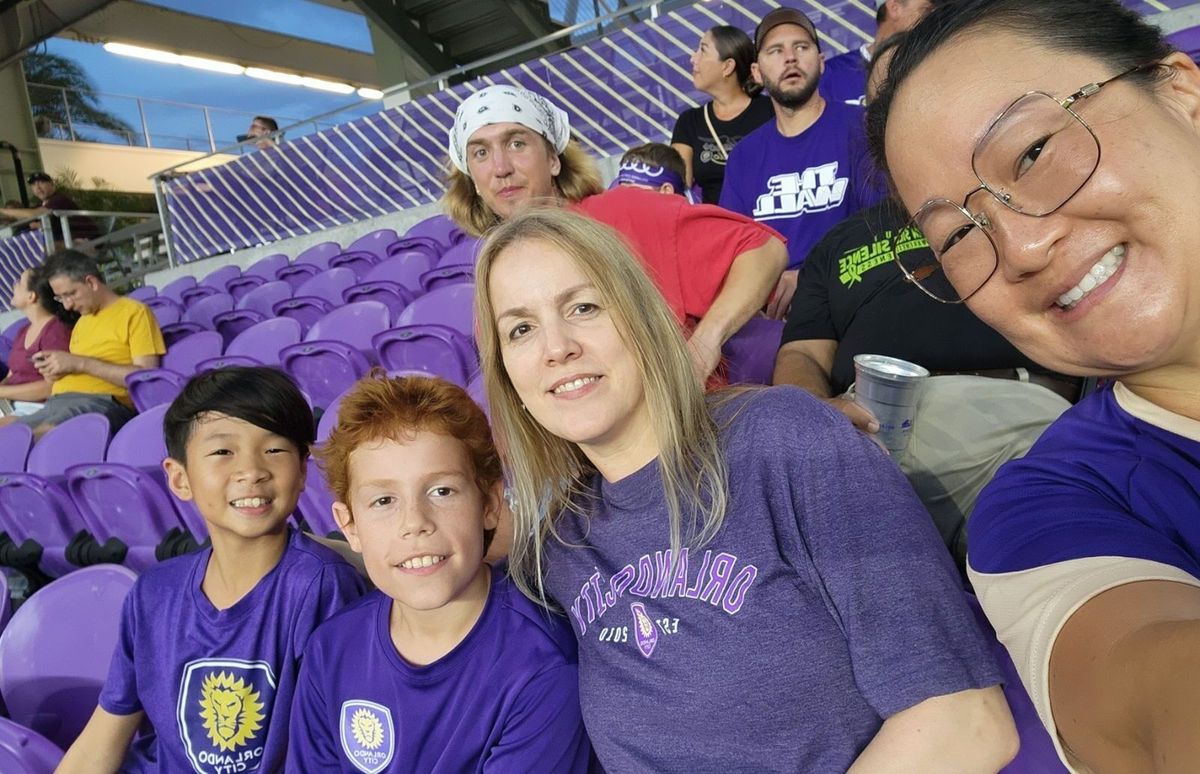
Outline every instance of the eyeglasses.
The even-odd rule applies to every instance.
[[[79,294],[82,289],[82,286],[77,286],[65,293],[53,297],[55,301],[61,304],[67,301],[75,299]]]
[[[1014,212],[1033,217],[1045,217],[1060,209],[1088,183],[1098,166],[1102,149],[1093,131],[1073,109],[1081,101],[1095,95],[1103,87],[1126,76],[1158,66],[1154,63],[1135,66],[1106,80],[1087,84],[1062,100],[1042,91],[1030,91],[1014,101],[996,118],[976,146],[972,156],[972,169],[980,185],[966,194],[961,205],[948,199],[934,199],[924,204],[895,239],[894,254],[907,279],[936,300],[945,303],[962,303],[980,290],[995,273],[998,266],[998,253],[989,219],[983,211],[973,214],[966,208],[972,196],[983,191]],[[912,250],[914,231],[925,236],[930,250]]]

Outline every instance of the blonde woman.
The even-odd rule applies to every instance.
[[[734,766],[742,770],[994,772],[1015,754],[1016,738],[994,666],[961,598],[955,571],[920,505],[894,465],[836,412],[796,388],[775,388],[706,398],[695,381],[685,343],[667,306],[620,238],[608,228],[568,211],[533,207],[491,232],[477,265],[476,313],[488,399],[516,495],[516,538],[509,567],[526,594],[565,610],[579,643],[580,689],[585,722],[602,764],[611,771],[711,771]]]

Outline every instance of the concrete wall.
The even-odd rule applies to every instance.
[[[82,187],[91,187],[91,180],[95,177],[103,178],[113,189],[126,192],[153,193],[153,185],[148,178],[156,172],[183,162],[194,160],[206,155],[198,152],[46,139],[40,139],[39,144],[45,170],[52,176],[69,169],[75,172]],[[192,170],[226,163],[237,157],[230,155],[216,155],[188,168]]]
[[[13,144],[19,153],[25,176],[40,168],[39,151],[21,61],[17,60],[0,71],[0,139]],[[9,199],[19,200],[19,190],[10,151],[0,149],[0,204]]]

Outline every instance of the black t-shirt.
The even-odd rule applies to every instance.
[[[70,227],[72,238],[89,240],[97,237],[99,233],[98,225],[90,217],[82,216],[69,217]],[[71,197],[60,191],[55,191],[51,196],[42,201],[42,206],[50,210],[76,210],[81,209]],[[55,241],[63,241],[61,221],[60,217],[52,216],[50,220]]]
[[[703,203],[718,204],[725,172],[725,161],[735,145],[746,135],[774,117],[771,100],[763,95],[752,99],[750,103],[742,113],[730,121],[719,120],[711,107],[711,103],[684,111],[677,120],[670,143],[691,146],[693,154],[692,168],[695,181],[701,188]],[[725,153],[721,155],[704,119],[707,108],[714,129],[721,140]]]
[[[855,214],[830,230],[808,255],[801,272],[781,342],[802,340],[834,340],[838,342],[831,378],[834,395],[844,392],[855,380],[853,356],[864,353],[886,355],[917,363],[933,371],[971,371],[1021,367],[1045,373],[963,305],[942,304],[926,296],[917,286],[907,282],[894,260],[891,241],[893,233],[905,226],[907,218],[895,204],[886,202]],[[914,249],[928,249],[922,239]]]

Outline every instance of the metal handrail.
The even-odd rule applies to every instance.
[[[39,229],[42,233],[47,253],[53,252],[54,246],[54,239],[51,218],[59,217],[62,231],[63,243],[67,245],[72,245],[72,238],[70,229],[69,218],[77,216],[99,217],[104,218],[159,219],[159,213],[108,211],[84,210],[49,210],[43,213],[3,224],[2,229],[16,229],[28,224],[39,222]],[[102,239],[104,235],[100,236],[93,242]]]

